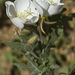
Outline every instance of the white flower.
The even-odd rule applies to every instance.
[[[6,1],[5,3],[6,7],[6,13],[7,15],[10,19],[14,25],[22,29],[24,26],[24,24],[31,24],[37,22],[39,18],[39,14],[37,10],[36,10],[34,5],[32,1],[30,0],[15,0],[14,3],[10,1]]]
[[[46,17],[50,15],[54,15],[60,13],[62,11],[64,3],[60,3],[60,0],[33,0],[34,3],[36,8],[41,16],[42,16]]]

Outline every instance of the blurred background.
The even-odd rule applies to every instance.
[[[15,66],[13,66],[13,63],[19,62],[17,63],[26,62],[27,62],[27,60],[21,56],[18,52],[15,52],[15,51],[11,49],[7,46],[2,43],[4,41],[11,41],[11,37],[12,37],[14,33],[13,29],[15,26],[11,23],[10,19],[6,16],[6,12],[5,11],[6,9],[4,4],[6,0],[0,0],[0,75],[30,75],[30,71],[26,70],[22,70],[18,68]],[[67,73],[75,67],[75,15],[71,17],[71,20],[67,20],[66,25],[64,29],[64,32],[65,36],[60,38],[57,45],[56,44],[56,48],[52,48],[50,49],[54,54],[51,61],[52,63],[56,63],[61,67],[59,68],[56,70],[55,69],[56,73],[63,72]],[[63,13],[67,15],[70,14],[74,14],[75,12],[75,0],[65,0],[65,4],[64,6],[67,10]],[[13,39],[16,41],[17,41],[18,37],[17,36]],[[10,1],[15,1],[13,0],[8,0]],[[75,75],[75,72],[72,74]]]

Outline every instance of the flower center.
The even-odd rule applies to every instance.
[[[28,18],[27,17],[35,12],[30,12],[29,8],[27,6],[27,10],[24,10],[24,12],[19,12],[17,13],[17,17],[22,18],[26,20],[28,20]]]
[[[55,3],[51,0],[49,0],[50,4],[53,5],[58,4],[56,3]]]

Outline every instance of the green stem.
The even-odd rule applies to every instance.
[[[20,37],[19,32],[19,28],[15,27],[14,29],[15,33],[12,38],[12,43],[14,38],[17,34],[19,38],[22,43],[22,39]]]
[[[45,35],[46,33],[43,29],[43,24],[44,18],[42,18],[41,21],[40,25],[41,29],[41,30]]]
[[[21,51],[21,55],[22,54],[24,58],[26,58],[35,69],[35,71],[36,69],[39,73],[40,71],[36,65],[30,60],[30,58],[23,53]]]
[[[53,24],[58,23],[56,21],[52,22],[46,21],[44,18],[44,23],[49,24]]]
[[[74,69],[67,75],[70,75],[75,71],[75,67]]]
[[[42,37],[41,28],[40,29],[41,22],[38,26],[38,29],[40,36],[42,48],[42,53],[44,50],[44,42]]]
[[[48,44],[44,50],[46,50],[50,44],[51,42],[51,38],[48,43]]]
[[[54,73],[54,69],[50,69],[50,71],[49,75],[56,75]]]
[[[26,45],[25,48],[26,51],[31,52],[29,53],[35,57],[35,58],[40,59],[35,53],[30,50],[27,49],[28,45]]]

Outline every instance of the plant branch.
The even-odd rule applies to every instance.
[[[26,45],[25,48],[26,51],[30,52],[30,54],[32,54],[35,58],[40,59],[36,54],[26,48],[30,45]]]
[[[71,75],[73,72],[74,70],[75,72],[75,68],[73,68],[73,70],[67,75]]]
[[[38,25],[38,29],[40,36],[41,43],[42,47],[42,53],[44,50],[44,42],[42,37],[41,28],[40,27],[41,23]]]
[[[35,69],[39,72],[40,72],[40,71],[36,65],[30,60],[30,58],[21,52],[21,54],[22,54],[24,58],[26,58]]]

